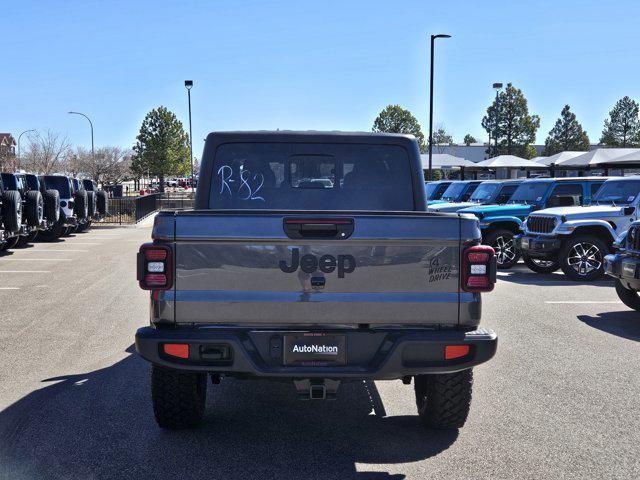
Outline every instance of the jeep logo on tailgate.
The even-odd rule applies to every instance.
[[[353,272],[356,267],[356,259],[351,255],[338,255],[337,258],[331,255],[323,255],[319,258],[314,255],[306,254],[300,257],[300,252],[298,248],[293,248],[291,252],[293,254],[289,265],[286,260],[279,261],[279,268],[286,273],[293,273],[299,268],[306,273],[312,273],[319,269],[321,271],[325,273],[331,273],[337,269],[338,273],[338,278],[344,278],[345,274]]]

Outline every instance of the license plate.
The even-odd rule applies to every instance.
[[[521,241],[521,248],[524,249],[529,249],[529,239],[525,238],[524,237]]]
[[[623,263],[622,268],[624,273],[630,276],[635,277],[636,269],[636,264],[634,263]]]
[[[316,332],[307,332],[298,334],[284,334],[284,361],[285,365],[296,366],[339,366],[346,364],[346,336],[342,334],[335,334]]]

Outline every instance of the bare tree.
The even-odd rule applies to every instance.
[[[119,183],[131,175],[130,171],[131,159],[131,151],[123,149],[119,147],[107,147],[98,148],[95,152],[95,156],[89,151],[79,146],[71,155],[71,159],[69,169],[74,174],[86,175],[99,182],[107,184]]]
[[[70,145],[68,139],[50,131],[46,131],[44,134],[36,133],[28,135],[28,143],[26,151],[21,160],[21,167],[33,173],[48,174],[65,171],[67,167],[68,154],[70,150]]]
[[[17,157],[13,154],[9,152],[0,151],[0,171],[5,172],[12,172],[16,170],[17,166]]]

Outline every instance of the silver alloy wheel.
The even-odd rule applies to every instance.
[[[567,258],[567,262],[579,275],[586,276],[602,267],[602,253],[596,245],[586,242],[582,242],[574,245],[571,249]]]
[[[516,257],[516,252],[515,241],[513,237],[507,239],[503,235],[496,237],[493,247],[494,248],[498,265],[502,265],[513,261]]]

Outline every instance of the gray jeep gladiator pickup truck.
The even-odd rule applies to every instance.
[[[478,220],[470,215],[428,213],[418,146],[412,136],[362,133],[278,132],[211,133],[206,139],[194,210],[160,212],[155,219],[151,242],[140,246],[136,274],[142,289],[150,290],[150,325],[137,331],[135,344],[140,355],[152,363],[151,388],[155,418],[162,428],[182,428],[197,425],[203,418],[208,375],[215,384],[224,376],[292,381],[301,399],[334,399],[341,381],[402,379],[406,385],[413,379],[419,417],[431,428],[458,428],[464,425],[470,405],[473,367],[491,359],[497,349],[496,333],[480,328],[481,292],[493,290],[497,268],[492,247],[482,246]]]

